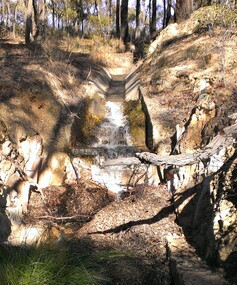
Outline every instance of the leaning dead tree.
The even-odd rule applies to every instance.
[[[223,132],[214,137],[212,141],[206,146],[203,149],[197,150],[192,153],[187,153],[175,155],[159,155],[152,153],[148,152],[136,153],[135,157],[118,159],[113,160],[109,160],[104,163],[104,166],[121,165],[137,165],[143,163],[147,163],[152,164],[158,166],[164,165],[169,166],[179,166],[192,165],[201,162],[205,163],[214,155],[218,154],[222,149],[233,146],[235,144],[237,137],[237,113],[234,114],[229,117],[235,120],[235,124],[228,127],[224,128]]]
[[[233,139],[232,137],[228,137],[221,135],[217,135],[204,149],[198,150],[193,153],[182,154],[166,156],[161,156],[151,153],[146,152],[140,153],[136,153],[135,155],[140,161],[150,163],[158,166],[161,165],[174,165],[179,166],[190,165],[195,164],[199,162],[204,162],[208,160],[209,158],[218,153],[222,149],[231,145],[233,145]]]
[[[140,153],[136,153],[135,156],[142,162],[150,163],[158,166],[163,165],[181,166],[190,165],[196,164],[200,162],[205,162],[209,160],[212,156],[219,153],[223,149],[231,146],[235,143],[237,136],[237,122],[235,124],[229,127],[225,128],[223,133],[218,135],[205,147],[192,153],[188,153],[180,154],[176,155],[162,156],[147,152]]]

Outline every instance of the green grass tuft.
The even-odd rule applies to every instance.
[[[96,285],[107,283],[108,279],[103,275],[103,271],[99,265],[99,263],[95,256],[85,255],[80,256],[79,253],[74,253],[70,247],[70,246],[61,245],[59,246],[45,245],[37,247],[14,247],[3,245],[0,248],[0,268],[1,284],[4,285],[75,285],[79,284],[82,285]]]

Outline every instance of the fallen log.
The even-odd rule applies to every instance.
[[[112,159],[104,161],[102,165],[103,167],[121,165],[119,166],[123,166],[138,165],[144,163],[152,164],[158,166],[164,165],[169,166],[179,166],[192,165],[200,162],[204,162],[209,160],[211,156],[219,153],[223,149],[233,145],[237,137],[237,123],[232,125],[225,128],[222,133],[215,136],[211,142],[206,146],[202,149],[198,149],[192,153],[186,153],[175,155],[158,155],[153,153],[147,152],[135,153],[135,157],[120,158],[116,159]]]
[[[200,162],[204,162],[209,160],[211,156],[219,153],[222,149],[234,145],[234,139],[237,127],[236,125],[227,128],[227,133],[222,134],[218,134],[207,146],[202,149],[194,151],[193,153],[187,153],[175,155],[155,155],[157,154],[147,152],[137,153],[134,155],[142,162],[149,163],[153,164],[157,166],[165,165],[169,166],[170,165],[182,166],[187,165],[192,165]]]

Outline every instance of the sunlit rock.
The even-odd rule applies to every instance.
[[[42,139],[39,135],[35,135],[31,137],[27,137],[26,140],[22,140],[20,146],[21,146],[20,151],[25,161],[25,173],[31,178],[33,178],[37,183],[38,177],[38,173],[40,169],[41,165],[43,148],[43,143]]]
[[[13,227],[12,232],[8,240],[8,242],[12,245],[34,245],[39,244],[41,240],[49,238],[48,237],[48,230],[47,228],[43,226],[29,225],[26,226],[22,224],[21,225]]]
[[[45,163],[39,177],[39,181],[38,183],[42,188],[46,187],[50,185],[60,185],[64,182],[66,175],[66,168],[69,163],[70,165],[70,160],[67,154],[62,152],[56,152],[51,155],[47,161],[47,164]]]
[[[2,154],[5,156],[9,156],[11,153],[13,149],[11,141],[5,141],[2,145]]]

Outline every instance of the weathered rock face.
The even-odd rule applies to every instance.
[[[1,45],[0,52],[3,57],[7,54],[8,60],[1,61],[1,67],[4,71],[0,76],[1,81],[0,92],[0,111],[1,115],[0,128],[0,180],[1,184],[0,197],[4,201],[5,206],[0,205],[1,219],[0,235],[3,242],[11,232],[9,240],[13,243],[25,242],[24,235],[31,236],[26,242],[33,242],[33,232],[22,225],[22,219],[24,214],[28,209],[29,198],[33,190],[39,190],[50,185],[60,185],[69,177],[74,175],[74,169],[67,154],[71,144],[71,128],[86,91],[86,85],[84,81],[89,73],[89,66],[83,66],[83,73],[79,72],[77,67],[55,60],[54,64],[48,65],[46,61],[38,59],[37,55],[40,54],[40,49],[36,51],[34,63],[30,60],[32,53],[25,46],[8,44],[10,45]],[[80,64],[82,59],[78,59],[75,65]],[[38,232],[43,232],[44,228],[40,227]]]
[[[232,33],[230,28],[214,28],[206,34],[202,28],[202,20],[212,7],[194,13],[189,20],[179,25],[175,24],[170,25],[166,30],[162,31],[148,51],[148,56],[140,70],[141,84],[141,95],[149,116],[150,130],[149,149],[161,155],[196,153],[197,150],[205,146],[218,134],[222,134],[224,128],[232,124],[230,117],[237,109],[236,85],[237,68],[235,56],[236,52],[236,35]],[[237,234],[236,215],[237,211],[236,204],[236,135],[230,148],[220,147],[219,151],[205,162],[168,169],[164,166],[160,167],[161,173],[166,175],[168,186],[172,192],[178,221],[183,228],[187,239],[197,248],[200,255],[208,260],[212,264],[223,265],[229,278],[236,283],[236,276],[233,269],[236,264],[236,238]],[[224,33],[228,34],[224,45],[220,45]]]
[[[237,216],[236,185],[236,151],[231,157],[217,172],[207,175],[191,188],[177,189],[174,195],[174,202],[179,223],[184,230],[187,240],[195,246],[199,254],[209,262],[209,265],[221,265],[225,270],[226,277],[232,282],[236,282],[236,274],[235,267],[237,259],[235,254],[237,249],[236,239],[237,233],[236,220]]]
[[[146,120],[143,108],[142,107],[141,101],[139,99],[135,100],[130,100],[126,99],[125,106],[125,114],[127,114],[129,125],[129,129],[133,146],[134,146],[141,149],[146,149]]]
[[[203,132],[204,128],[209,121],[213,118],[215,117],[216,110],[215,109],[215,105],[214,103],[209,106],[208,105],[206,109],[201,106],[199,106],[194,109],[190,118],[186,124],[183,127],[180,134],[178,133],[179,131],[177,127],[176,130],[176,138],[177,144],[176,142],[175,150],[179,153],[185,153],[192,152],[196,149],[198,149],[202,147],[203,137]]]
[[[164,153],[168,154],[172,152],[173,136],[177,128],[182,132],[183,127],[187,122],[194,107],[200,104],[203,99],[209,104],[213,101],[218,116],[222,113],[222,109],[234,94],[237,71],[235,60],[236,47],[235,44],[236,39],[229,29],[225,30],[226,36],[224,46],[220,46],[224,33],[218,28],[208,33],[196,33],[203,24],[198,15],[199,11],[195,11],[189,20],[180,24],[171,24],[163,31],[160,34],[152,45],[145,61],[140,69],[141,87],[141,94],[148,112],[151,126],[150,131],[152,135],[149,148],[159,154]],[[208,105],[209,113],[204,112],[208,118],[202,118],[198,124],[203,124],[206,129],[206,122],[212,118],[213,125],[221,125],[226,116],[222,116],[221,122],[215,122],[213,114],[214,108]],[[209,14],[208,9],[202,13]],[[201,113],[196,115],[200,117]]]
[[[43,195],[41,188],[50,186],[57,187],[58,195],[60,195],[60,186],[65,182],[73,184],[78,183],[79,179],[90,180],[91,176],[90,168],[89,164],[78,158],[70,159],[66,153],[62,152],[54,152],[49,156],[47,160],[43,159],[43,143],[41,137],[37,134],[30,136],[26,136],[23,140],[19,142],[20,148],[10,141],[7,129],[2,122],[3,129],[2,132],[2,138],[0,152],[1,159],[0,168],[0,177],[2,184],[0,195],[0,242],[8,241],[13,244],[22,244],[20,243],[32,244],[41,240],[43,236],[47,236],[47,228],[43,225],[23,225],[23,219],[24,213],[28,212],[28,206],[31,190],[40,190]],[[97,203],[92,208],[88,210],[92,211],[97,209],[97,205],[102,205],[102,200],[107,201],[103,195],[99,201],[88,196],[84,199],[89,199]],[[66,197],[71,200],[64,202],[68,203],[72,200],[74,204],[76,195],[71,194]],[[50,192],[56,197],[56,192]],[[106,190],[103,194],[106,195]],[[94,193],[96,191],[90,190]]]
[[[182,227],[187,238],[197,249],[200,255],[208,261],[210,265],[220,265],[225,267],[227,279],[236,280],[236,276],[233,270],[236,259],[235,253],[237,248],[236,243],[237,230],[236,219],[237,210],[236,203],[236,148],[234,143],[228,147],[220,146],[219,150],[216,154],[209,157],[208,161],[200,162],[191,166],[183,166],[176,170],[168,182],[172,184],[173,197],[178,221]],[[199,124],[199,120],[195,120],[196,128],[193,129],[192,120],[195,113],[190,116],[190,123],[176,145],[183,147],[175,150],[184,154],[185,151],[194,153],[198,142],[200,148],[207,138],[204,126],[208,128],[209,123],[212,128],[212,122],[214,118],[220,119],[213,114],[212,119],[208,120],[204,125],[201,119]],[[230,114],[236,102],[233,102],[223,111],[230,115],[229,117],[236,117]],[[212,133],[209,137],[209,141],[215,134],[214,128]],[[218,129],[223,129],[224,125],[218,125]],[[188,136],[187,134],[200,134],[197,136]],[[191,138],[195,138],[194,142]]]

